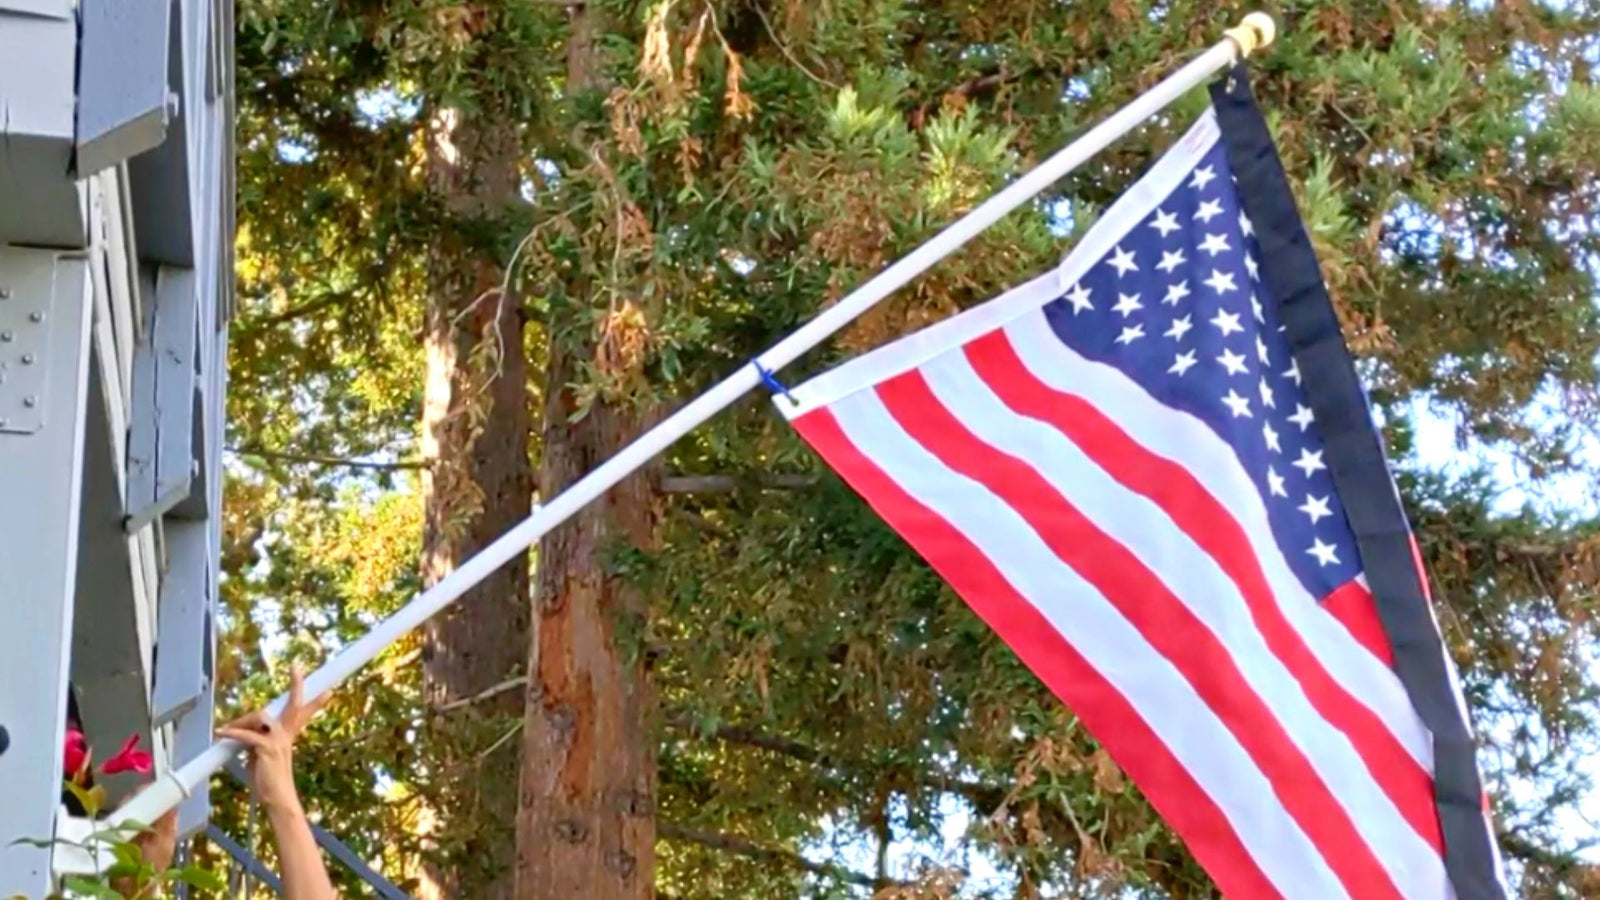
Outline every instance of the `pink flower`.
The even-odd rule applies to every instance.
[[[64,743],[64,770],[67,779],[75,783],[81,783],[80,780],[87,771],[90,755],[86,740],[82,733],[76,729],[70,728],[66,731]]]
[[[107,761],[101,768],[101,774],[111,775],[127,772],[133,772],[143,775],[149,775],[153,769],[153,760],[149,753],[139,750],[140,736],[136,733],[125,742],[120,751]]]

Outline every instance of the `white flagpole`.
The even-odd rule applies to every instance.
[[[308,698],[333,689],[377,656],[383,649],[458,599],[461,595],[693,429],[763,382],[761,371],[775,372],[822,342],[933,265],[1208,78],[1275,39],[1275,22],[1265,13],[1252,13],[1215,45],[875,277],[644,434],[358,640],[341,650],[305,679]],[[224,739],[176,771],[167,773],[110,816],[111,825],[149,824],[173,807],[241,751],[241,745]],[[268,710],[276,716],[287,702],[286,695],[274,701]]]

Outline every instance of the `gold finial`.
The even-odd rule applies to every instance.
[[[1269,46],[1276,37],[1276,24],[1267,13],[1255,12],[1245,16],[1239,25],[1226,31],[1225,36],[1234,42],[1239,51],[1240,58],[1247,58],[1256,50]]]

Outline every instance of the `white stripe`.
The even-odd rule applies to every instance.
[[[1232,735],[1175,668],[1091,586],[1063,563],[1013,509],[976,482],[949,470],[901,429],[874,393],[862,391],[833,404],[830,410],[851,442],[902,489],[960,530],[1130,704],[1227,818],[1254,861],[1285,896],[1308,900],[1348,896],[1315,846],[1282,807],[1268,781]],[[982,527],[962,528],[962,524],[980,523]]]
[[[919,367],[938,400],[980,440],[999,451],[1026,463],[1111,539],[1131,551],[1221,643],[1247,683],[1320,777],[1405,897],[1439,897],[1448,878],[1440,856],[1414,829],[1373,777],[1350,740],[1318,712],[1291,671],[1271,649],[1253,619],[1241,591],[1219,564],[1152,500],[1125,487],[1052,426],[1015,413],[984,383],[961,352],[950,352]],[[986,527],[985,521],[964,517],[958,523],[966,534]],[[1125,602],[1140,602],[1142,598],[1121,598]]]
[[[1200,419],[1161,404],[1115,367],[1087,360],[1058,339],[1041,311],[1021,317],[1004,331],[1028,370],[1051,388],[1080,397],[1107,415],[1144,448],[1183,467],[1217,500],[1232,511],[1244,530],[1285,615],[1326,670],[1354,696],[1370,708],[1428,772],[1433,771],[1431,738],[1414,710],[1397,674],[1356,640],[1349,630],[1316,601],[1294,574],[1273,535],[1264,501],[1230,446]]]

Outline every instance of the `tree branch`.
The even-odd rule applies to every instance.
[[[728,493],[738,490],[742,486],[751,486],[761,490],[799,490],[814,486],[819,480],[817,476],[798,474],[773,474],[744,479],[727,475],[671,475],[662,477],[660,485],[661,492],[667,494]]]
[[[881,883],[875,876],[859,873],[830,863],[818,863],[792,851],[760,844],[742,837],[690,828],[667,822],[657,822],[657,838],[673,841],[682,841],[766,862],[775,862],[815,874],[866,887],[904,887],[906,883],[896,882]]]
[[[670,514],[678,518],[697,529],[714,537],[726,540],[734,538],[732,534],[699,514],[686,509],[673,509]]]
[[[343,303],[354,298],[351,292],[337,292],[327,294],[317,299],[306,302],[277,313],[262,314],[254,318],[251,324],[266,328],[279,326]]]
[[[382,471],[418,470],[428,467],[429,462],[424,460],[404,461],[389,463],[271,450],[251,446],[229,447],[224,448],[229,452],[239,456],[247,456],[272,461],[294,462],[326,466]]]
[[[935,114],[937,107],[956,99],[963,101],[970,100],[979,95],[990,93],[1007,84],[1018,80],[1028,70],[1009,72],[1002,66],[968,79],[941,92],[938,96],[923,103],[911,111],[910,119],[913,129],[920,131],[929,117]]]
[[[737,726],[719,726],[714,733],[717,738],[725,742],[758,748],[789,756],[798,760],[816,763],[829,763],[828,759],[818,751],[802,743],[781,736],[767,734],[748,728]]]
[[[828,760],[817,750],[798,741],[743,726],[719,725],[707,735],[728,743],[761,749],[787,756],[803,762],[828,764]],[[701,729],[686,715],[673,718],[673,724],[682,730],[704,735],[708,734]]]
[[[446,713],[490,700],[512,690],[524,687],[528,684],[528,676],[520,676],[500,682],[471,696],[451,701],[435,707],[434,712],[440,714]]]
[[[817,476],[798,474],[778,474],[751,478],[728,475],[666,475],[660,481],[660,492],[667,494],[729,493],[748,485],[760,490],[800,490],[814,486],[819,480]],[[421,470],[430,466],[430,460],[404,460],[390,463],[268,449],[250,445],[225,447],[229,453],[269,460],[379,471]]]
[[[745,726],[719,725],[708,734],[696,726],[688,716],[677,716],[671,722],[681,730],[716,738],[727,743],[763,750],[822,767],[835,769],[839,766],[822,751],[798,741]],[[1006,788],[982,782],[951,778],[936,774],[916,773],[904,782],[907,787],[945,792],[959,796],[987,815],[1005,804],[1009,792]]]
[[[889,855],[893,839],[893,826],[889,813],[889,803],[891,795],[889,791],[882,791],[876,799],[872,813],[872,827],[877,844],[876,851],[876,875],[874,887],[880,889],[889,885]]]

